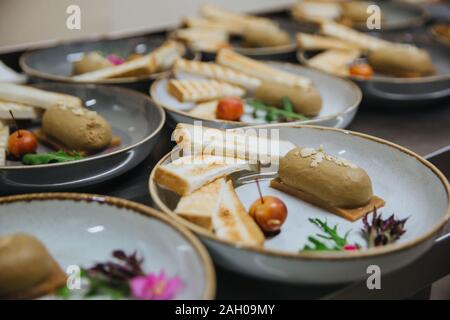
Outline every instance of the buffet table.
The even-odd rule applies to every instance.
[[[298,286],[281,284],[254,279],[228,271],[216,266],[217,278],[217,299],[308,299],[329,298],[333,299],[356,298],[362,299],[375,298],[409,298],[420,292],[426,293],[431,284],[450,273],[450,229],[448,225],[431,250],[411,265],[397,272],[384,276],[382,282],[382,290],[368,290],[364,282],[346,285],[332,286]],[[418,154],[426,157],[433,163],[450,179],[450,98],[423,107],[408,109],[393,109],[383,105],[375,105],[363,102],[354,120],[347,129],[364,133],[385,139],[410,149]],[[123,198],[151,206],[152,202],[148,191],[148,176],[154,166],[174,145],[170,140],[171,127],[167,122],[160,134],[159,140],[153,151],[145,160],[132,170],[110,181],[86,188],[70,190],[76,192],[93,193]],[[0,59],[17,70],[17,58],[19,53],[0,54]],[[435,8],[437,14],[442,15],[441,11]]]

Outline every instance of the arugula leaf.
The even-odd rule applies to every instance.
[[[266,119],[267,121],[280,120],[280,118],[292,120],[306,120],[310,119],[308,118],[303,115],[290,111],[267,105],[260,101],[251,99],[249,99],[245,102],[249,105],[258,110],[262,110],[266,112]],[[274,119],[272,120],[267,120],[268,119]]]
[[[293,106],[291,102],[288,97],[283,97],[282,101],[283,107],[283,109],[289,112],[294,112],[293,110]]]
[[[305,251],[340,251],[345,249],[345,246],[349,245],[347,238],[350,231],[349,231],[343,236],[339,236],[337,229],[337,224],[333,227],[329,226],[326,221],[327,220],[323,221],[317,218],[315,219],[310,218],[308,220],[322,230],[325,234],[317,234],[316,237],[312,236],[308,237],[310,244],[306,244],[303,249]],[[317,238],[327,240],[325,243]]]
[[[30,153],[25,155],[22,159],[22,162],[26,165],[36,165],[52,163],[64,162],[78,160],[83,159],[83,156],[76,152],[72,155],[68,155],[65,151],[60,150],[55,152],[45,153],[40,153],[34,154]]]

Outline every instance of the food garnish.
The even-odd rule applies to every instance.
[[[304,246],[303,251],[343,251],[341,250],[351,251],[359,249],[361,247],[357,244],[352,244],[348,243],[347,238],[350,232],[349,230],[344,236],[339,235],[337,229],[337,223],[333,228],[328,225],[326,220],[323,221],[317,218],[309,218],[308,220],[322,230],[325,234],[318,234],[315,236],[309,236],[308,239],[310,243]],[[320,239],[326,240],[322,242]]]
[[[368,64],[363,62],[359,62],[352,64],[349,69],[349,72],[351,75],[367,79],[370,79],[373,75],[373,71],[372,67]]]
[[[396,219],[393,214],[388,218],[384,220],[380,213],[379,216],[375,207],[372,217],[371,222],[368,221],[369,214],[366,214],[363,220],[364,227],[361,230],[362,236],[366,239],[368,247],[372,247],[383,246],[394,242],[398,240],[406,231],[404,227],[406,222],[409,218],[401,219]]]
[[[125,60],[121,57],[115,54],[110,54],[106,56],[106,59],[114,65],[119,65],[125,62]]]
[[[273,196],[262,196],[262,195],[258,180],[256,180],[258,190],[260,197],[251,206],[249,212],[250,216],[252,216],[255,221],[262,230],[267,233],[273,233],[278,232],[285,221],[287,217],[287,208],[285,204],[278,198]]]
[[[138,256],[136,251],[128,256],[123,250],[116,250],[112,252],[113,260],[95,264],[92,268],[81,269],[81,276],[84,282],[86,288],[82,288],[83,292],[83,297],[87,298],[100,295],[106,295],[114,299],[130,298],[142,300],[166,300],[173,299],[183,285],[182,280],[178,277],[168,277],[162,269],[159,273],[151,273],[147,274],[143,271],[142,266],[144,259]],[[70,298],[74,292],[70,290],[66,286],[58,291],[58,295],[65,299]]]
[[[242,100],[236,97],[226,97],[228,98],[223,98],[219,100],[217,107],[216,115],[218,119],[233,121],[239,121],[244,112],[244,108]]]
[[[258,119],[258,110],[261,110],[265,112],[265,117],[266,121],[270,122],[275,121],[284,122],[296,120],[308,120],[309,118],[302,115],[286,109],[290,107],[285,101],[283,104],[285,109],[282,109],[272,106],[267,105],[260,101],[252,99],[247,99],[246,103],[254,108],[253,117]],[[292,104],[289,105],[292,107]]]
[[[10,135],[8,139],[8,150],[10,154],[17,158],[21,158],[24,154],[31,153],[35,152],[38,146],[37,139],[33,133],[27,130],[23,130],[19,129],[19,128],[12,112],[10,111],[11,116],[15,123],[17,130]]]
[[[25,165],[36,165],[52,163],[64,162],[78,160],[83,159],[83,156],[76,152],[71,153],[73,154],[68,154],[64,151],[60,150],[60,151],[45,153],[37,153],[39,154],[28,153],[23,156],[22,161]]]

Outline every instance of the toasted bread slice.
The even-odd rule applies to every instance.
[[[82,107],[83,105],[81,99],[77,97],[66,94],[51,92],[27,86],[8,83],[0,83],[0,100],[10,102],[46,109],[58,104],[67,106],[68,107]]]
[[[241,97],[245,94],[244,90],[236,86],[224,82],[213,80],[193,80],[189,79],[185,80],[170,79],[168,85],[168,92],[175,97],[181,102],[198,102],[211,100],[231,96]]]
[[[259,246],[263,245],[265,239],[264,235],[253,219],[250,216],[239,199],[230,180],[223,184],[223,188],[219,210],[212,212],[212,222],[213,228],[217,236],[223,239],[234,243],[255,246]]]
[[[298,47],[303,50],[319,50],[336,49],[349,50],[358,49],[355,45],[346,42],[342,40],[330,37],[309,34],[303,33],[297,33],[296,36]]]
[[[186,154],[201,152],[205,154],[214,154],[240,158],[254,162],[259,161],[264,164],[271,163],[277,163],[280,157],[288,153],[291,149],[296,148],[294,144],[288,141],[280,140],[274,140],[264,137],[260,137],[249,133],[245,134],[243,131],[237,130],[235,132],[181,123],[176,126],[176,128],[173,133],[173,138]]]
[[[218,118],[216,116],[217,110],[218,100],[214,100],[212,101],[204,102],[197,105],[187,113],[191,114],[190,115],[204,119],[214,120]]]
[[[213,30],[222,30],[227,32],[231,34],[240,35],[242,34],[242,27],[233,24],[226,21],[215,21],[207,19],[191,17],[187,17],[182,20],[183,24],[190,28],[197,28]]]
[[[270,186],[281,191],[301,199],[307,202],[326,210],[331,212],[343,218],[353,222],[361,218],[376,208],[380,208],[385,205],[385,201],[377,196],[373,196],[369,203],[364,206],[357,208],[343,208],[335,207],[331,206],[319,198],[303,191],[291,187],[283,183],[279,178],[275,178],[270,182]]]
[[[6,163],[6,156],[7,144],[9,136],[9,128],[6,123],[4,123],[0,119],[0,166],[4,166]]]
[[[209,52],[215,52],[222,48],[229,47],[228,34],[226,31],[217,28],[213,29],[197,28],[188,28],[184,29],[179,29],[173,32],[173,36],[177,39],[185,43],[194,50]]]
[[[322,21],[336,20],[340,18],[342,14],[342,10],[339,3],[325,2],[310,2],[304,1],[295,5],[292,9],[292,14],[295,20],[317,23],[324,22]]]
[[[240,170],[248,169],[248,165],[245,160],[228,157],[215,156],[211,155],[188,155],[175,160],[168,164],[162,165],[157,168],[155,174],[155,181],[159,184],[173,191],[182,196],[187,195],[207,184],[219,178]]]
[[[229,68],[213,63],[186,60],[184,59],[178,59],[174,66],[174,69],[176,73],[180,71],[196,75],[204,76],[210,78],[221,81],[224,81],[241,87],[248,90],[254,90],[261,85],[261,80],[255,77],[249,76],[239,71]]]
[[[289,86],[304,88],[309,88],[312,84],[311,80],[305,77],[295,74],[276,69],[262,62],[241,55],[229,49],[220,49],[216,57],[216,62],[221,65],[244,73],[250,76],[258,78],[265,81],[277,82]]]
[[[172,66],[174,62],[184,54],[184,46],[172,40],[169,40],[164,43],[158,48],[150,53],[140,58],[125,62],[122,64],[105,68],[71,77],[75,81],[84,82],[97,81],[117,77],[121,77],[126,76],[131,73],[144,73],[149,74],[168,69]]]
[[[27,105],[19,103],[3,101],[0,101],[0,119],[8,120],[12,118],[9,111],[12,111],[15,119],[39,119],[42,115],[44,109],[37,108]]]
[[[308,66],[330,73],[341,76],[345,76],[349,75],[349,66],[359,57],[361,52],[358,49],[350,50],[330,49],[318,54],[312,58],[307,62]]]
[[[209,230],[212,230],[212,213],[218,211],[220,207],[221,194],[225,180],[225,179],[220,178],[200,188],[188,195],[181,197],[174,212],[185,219]]]
[[[369,51],[367,50],[378,49],[387,46],[394,45],[391,42],[362,33],[344,25],[329,21],[322,23],[320,29],[322,34],[336,38],[352,44],[363,50]]]

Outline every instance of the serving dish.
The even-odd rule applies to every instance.
[[[164,269],[167,274],[179,276],[184,285],[174,299],[213,299],[215,294],[215,273],[210,257],[201,243],[185,228],[178,225],[156,210],[127,200],[97,195],[68,193],[44,193],[4,197],[0,197],[0,237],[19,232],[32,235],[41,241],[64,271],[70,266],[82,267],[108,259],[112,251],[118,249],[128,253],[135,251],[145,259],[143,267],[153,273]],[[54,299],[55,295],[47,295],[45,299]]]
[[[355,84],[349,81],[311,69],[288,63],[273,62],[269,62],[268,65],[280,70],[309,78],[313,82],[322,98],[322,109],[319,115],[301,122],[307,124],[314,124],[332,127],[344,128],[350,124],[356,113],[362,97],[361,91]],[[198,116],[193,116],[187,112],[196,105],[192,103],[180,102],[167,91],[168,79],[161,79],[154,82],[150,89],[150,94],[154,102],[165,109],[173,122],[178,123],[193,123],[197,120],[201,120],[205,126],[209,126],[219,128],[227,128],[240,127],[248,125],[254,125],[266,121],[263,119],[254,119],[249,115],[245,114],[240,121],[232,121],[217,119],[213,120]],[[189,75],[181,73],[180,78],[185,79],[189,78]],[[251,113],[251,109],[248,105],[245,113]]]
[[[368,1],[366,3],[366,8],[362,7],[361,8],[369,17],[367,6],[375,4],[380,8],[381,17],[381,22],[379,31],[389,31],[410,28],[421,27],[429,18],[427,12],[419,5],[393,0],[395,1],[379,1],[375,3]],[[350,25],[354,28],[363,31],[371,31],[368,27],[366,21],[352,21],[351,17],[346,17],[344,8],[341,7],[349,4],[344,1],[331,1],[331,4],[327,3],[324,4],[311,2],[310,6],[316,7],[311,10],[318,10],[327,11],[327,8],[321,8],[320,6],[328,7],[328,11],[330,5],[335,7],[336,15],[337,20]],[[302,12],[308,12],[308,1],[304,2],[300,2],[292,8],[291,12],[294,19],[301,22],[306,22],[315,23],[314,15],[310,16],[306,15]],[[349,5],[355,4],[361,6],[365,6],[365,2],[354,2]],[[302,11],[302,6],[307,7]],[[374,13],[374,10],[370,10],[370,13]]]
[[[343,76],[353,81],[360,87],[363,92],[364,98],[369,104],[374,105],[382,104],[387,105],[391,108],[406,108],[414,106],[425,106],[431,103],[444,99],[450,95],[450,62],[447,58],[450,52],[449,48],[442,44],[427,37],[414,33],[408,34],[392,33],[388,35],[384,34],[380,38],[389,41],[414,45],[428,53],[434,66],[434,74],[426,75],[418,77],[404,77],[392,76],[375,72],[370,78],[366,78],[350,75]],[[308,65],[311,59],[322,51],[300,50],[297,53],[297,58],[300,63]]]
[[[261,174],[247,174],[234,173],[231,177],[236,193],[247,210],[252,202],[258,199],[258,191],[254,183],[255,178],[259,178],[262,194],[276,196],[286,204],[288,212],[287,221],[281,226],[281,233],[272,238],[267,238],[263,247],[257,247],[226,241],[215,234],[183,218],[174,212],[179,196],[155,183],[155,176],[158,166],[170,163],[172,154],[167,155],[156,165],[149,178],[149,188],[152,199],[158,208],[195,232],[207,246],[216,262],[225,267],[244,274],[265,279],[294,283],[332,284],[356,281],[366,278],[369,265],[378,265],[383,273],[394,271],[410,263],[430,248],[439,231],[447,222],[450,217],[449,196],[449,184],[443,175],[431,164],[416,154],[402,147],[381,139],[359,133],[338,129],[287,124],[257,126],[256,129],[278,129],[279,138],[303,147],[315,147],[322,145],[330,154],[339,155],[364,168],[372,181],[374,193],[385,200],[385,206],[378,210],[385,216],[393,214],[401,219],[408,218],[405,226],[407,230],[397,242],[385,246],[353,251],[301,251],[302,247],[307,243],[309,235],[317,233],[317,228],[307,220],[311,218],[325,219],[330,226],[336,226],[342,234],[351,229],[349,239],[357,243],[362,243],[362,239],[358,237],[358,231],[362,226],[362,221],[350,222],[317,207],[269,187],[269,181],[273,178],[277,168],[262,169]]]
[[[156,142],[160,131],[165,121],[165,114],[163,109],[151,102],[147,96],[124,88],[95,85],[45,83],[36,86],[41,89],[68,94],[79,97],[87,108],[96,112],[107,120],[111,126],[113,136],[117,136],[120,140],[120,145],[83,158],[84,159],[66,162],[32,165],[24,165],[19,161],[7,161],[5,166],[0,166],[0,189],[2,194],[36,191],[61,190],[86,186],[103,181],[121,174],[132,168],[140,162],[149,154]],[[40,122],[30,122],[28,129],[33,130],[39,128]],[[40,144],[37,152],[46,152],[51,151],[47,146]]]
[[[24,72],[30,76],[30,81],[35,82],[49,81],[64,82],[75,82],[72,77],[73,63],[80,60],[85,53],[94,52],[101,52],[107,54],[114,54],[119,56],[126,57],[133,53],[145,54],[151,52],[162,45],[165,40],[163,36],[153,36],[151,37],[137,37],[125,39],[100,39],[63,44],[51,47],[28,52],[24,53],[20,58],[19,63]],[[168,71],[160,71],[151,74],[121,77],[92,81],[85,81],[82,83],[111,84],[120,85],[141,91],[145,91],[153,80],[167,75]],[[187,50],[184,56],[187,59],[199,59],[199,55]]]

